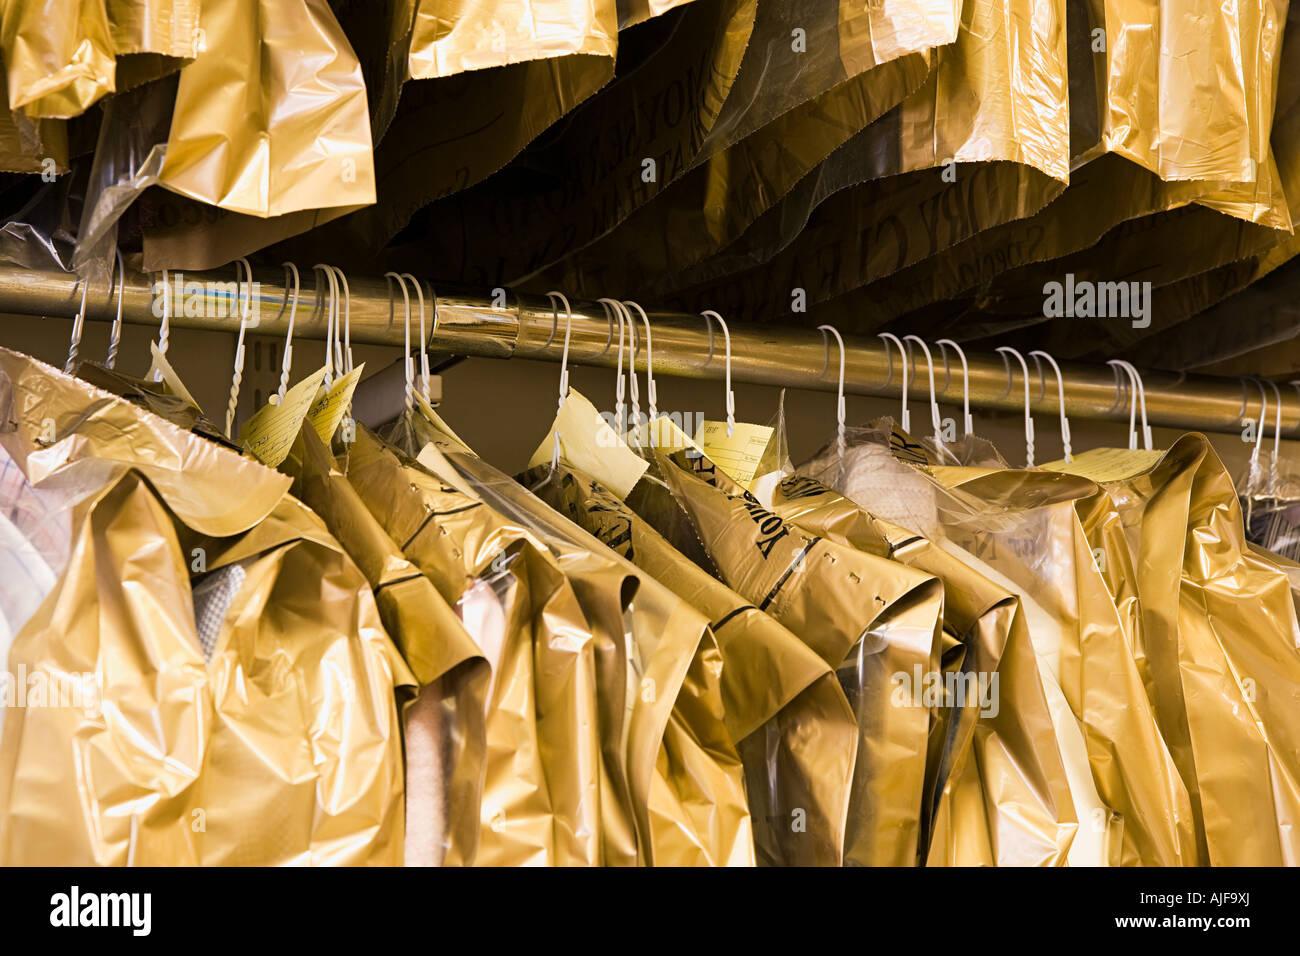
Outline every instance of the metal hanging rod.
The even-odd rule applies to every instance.
[[[497,290],[489,292],[437,285],[437,327],[428,346],[433,351],[480,357],[560,361],[565,339],[565,315],[555,316],[548,297]],[[814,329],[736,324],[730,327],[732,378],[741,382],[835,391],[838,372],[837,345]],[[1149,371],[1142,373],[1149,422],[1153,425],[1216,432],[1240,432],[1242,417],[1259,417],[1260,391],[1255,382],[1231,378]],[[723,375],[725,350],[721,330],[701,316],[647,310],[652,324],[654,374],[713,379]],[[81,302],[81,281],[72,273],[0,265],[0,313],[74,317]],[[215,272],[183,273],[182,297],[174,297],[170,320],[172,328],[238,331],[238,312],[229,298],[235,277],[233,268]],[[352,341],[401,347],[405,336],[401,291],[382,278],[349,276]],[[1107,365],[1061,362],[1069,417],[1124,421],[1130,412],[1118,390],[1116,372]],[[845,334],[845,392],[853,394],[898,398],[902,381],[900,358],[878,338]],[[970,403],[975,408],[1022,411],[1024,391],[1018,362],[1004,363],[1001,356],[968,352]],[[569,361],[576,365],[615,367],[618,336],[600,303],[572,299]],[[285,335],[288,326],[283,270],[257,274],[258,335]],[[324,309],[317,311],[317,293],[326,294],[327,283],[316,284],[312,268],[299,265],[302,279],[294,330],[295,338],[324,339],[327,320]],[[125,322],[157,326],[154,286],[149,275],[127,272],[121,309]],[[950,374],[945,375],[939,350],[931,342],[938,399],[949,405],[962,402],[962,379],[959,359],[949,353]],[[1041,377],[1031,366],[1030,400],[1035,415],[1057,414],[1058,402],[1055,374],[1044,364]],[[117,313],[117,288],[92,288],[86,298],[86,319],[111,322]],[[1300,438],[1300,402],[1290,385],[1282,388],[1282,435]],[[912,400],[929,401],[929,380],[921,351],[915,350],[909,393]],[[1265,386],[1268,400],[1266,427],[1270,437],[1276,410],[1272,387]],[[432,288],[425,283],[427,329],[432,328]],[[412,329],[416,330],[416,304],[412,295]],[[174,296],[178,273],[168,273]],[[644,348],[637,363],[644,370]]]

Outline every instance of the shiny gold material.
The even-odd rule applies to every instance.
[[[375,202],[375,183],[365,85],[357,60],[325,0],[203,0],[201,26],[207,40],[195,60],[182,70],[160,184],[178,193],[235,212],[264,217],[312,209],[359,206]]]
[[[1200,179],[1253,184],[1271,162],[1268,142],[1286,2],[1251,0],[1229,9],[1202,5],[1190,0],[1150,4],[1128,0],[1089,0],[1091,21],[1105,30],[1104,50],[1094,50],[1105,87],[1101,145],[1169,180]]]
[[[843,858],[844,826],[850,806],[850,788],[857,745],[856,720],[832,669],[798,638],[677,551],[640,516],[595,481],[563,466],[561,472],[537,491],[548,502],[711,618],[723,661],[721,684],[727,729],[743,757],[758,860],[767,865],[839,865]],[[525,484],[538,486],[550,466],[544,466],[522,477]]]
[[[801,475],[786,479],[778,488],[774,508],[795,525],[820,532],[847,546],[877,552],[884,546],[892,559],[940,579],[944,592],[944,628],[967,645],[960,667],[969,676],[971,690],[948,714],[943,764],[934,777],[934,836],[927,855],[931,865],[1063,865],[1079,826],[1028,632],[1026,614],[1018,598],[928,538],[872,517],[851,501],[812,478]],[[982,787],[985,796],[980,801],[966,791]],[[979,687],[979,700],[971,701],[974,687]]]
[[[884,10],[845,0],[837,6],[811,10],[762,5],[741,71],[714,133],[705,140],[689,171],[593,245],[548,272],[548,282],[567,289],[596,289],[609,282],[611,270],[626,287],[652,287],[727,246],[837,148],[915,91],[930,73],[929,49],[953,41],[958,27],[954,0],[912,0]],[[834,44],[839,56],[810,58],[806,51]],[[804,53],[791,48],[792,27],[803,31]]]
[[[52,593],[14,639],[8,667],[93,686],[92,706],[8,707],[0,749],[0,860],[7,864],[158,865],[215,864],[397,864],[403,857],[403,773],[395,689],[412,681],[382,626],[366,580],[314,514],[285,493],[289,479],[23,356],[0,350],[11,431],[4,446],[33,483],[78,488],[70,562]],[[198,611],[193,587],[217,574],[235,582],[217,630]],[[207,661],[199,633],[216,639]]]
[[[593,637],[570,586],[528,533],[502,520],[478,500],[402,461],[366,431],[360,428],[348,458],[348,478],[371,513],[459,614],[493,671],[483,712],[484,762],[475,798],[450,807],[449,834],[473,834],[468,845],[453,840],[444,857],[447,865],[595,865],[602,861],[602,819]]]
[[[475,818],[457,809],[475,804],[483,762],[482,716],[490,674],[486,661],[452,608],[384,532],[310,426],[305,424],[281,470],[294,476],[293,493],[318,514],[370,582],[382,622],[420,686],[419,697],[405,712],[403,741],[406,760],[406,865],[442,863],[450,847],[472,846],[477,838]]]
[[[22,109],[30,118],[68,118],[79,115],[103,96],[115,90],[115,53],[103,0],[5,0],[0,27],[0,49],[3,49],[10,109]]]
[[[753,831],[744,789],[743,768],[724,724],[720,673],[724,665],[718,645],[704,615],[527,492],[523,487],[469,452],[439,419],[422,416],[413,419],[415,436],[428,441],[422,456],[445,452],[443,475],[453,467],[497,510],[512,516],[542,536],[575,590],[599,642],[597,655],[602,701],[602,745],[610,768],[622,767],[638,831],[641,862],[657,865],[754,865]],[[628,756],[616,762],[620,743]]]
[[[195,55],[201,0],[105,0],[114,47],[118,55],[152,53],[174,58],[191,58]]]
[[[540,60],[575,55],[615,58],[617,26],[613,0],[457,0],[449,4],[442,0],[403,0],[393,21],[395,27],[408,25],[407,79],[433,79],[467,71],[496,67],[528,60]]]
[[[1111,596],[1078,517],[1075,504],[1103,494],[1092,482],[1049,473],[926,468],[943,484],[963,494],[947,498],[941,520],[950,539],[1006,575],[1021,594],[1039,604],[1060,625],[1061,645],[1050,654],[1039,653],[1040,665],[1062,691],[1074,717],[1081,721],[1093,778],[1104,806],[1120,816],[1111,826],[1118,831],[1115,862],[1121,865],[1184,866],[1197,863],[1190,801],[1159,730],[1131,650],[1131,637]],[[1080,810],[1081,835],[1076,844],[1099,825]],[[1031,618],[1031,634],[1038,648],[1042,636],[1034,633]]]
[[[513,150],[482,172],[479,156],[458,150],[444,161],[458,177],[437,191],[429,187],[428,165],[405,160],[399,172],[412,181],[410,190],[403,188],[399,205],[385,201],[375,214],[385,218],[382,239],[404,226],[412,211],[425,203],[465,190],[428,213],[446,226],[429,234],[422,255],[475,269],[472,263],[490,260],[502,281],[517,282],[596,240],[688,170],[709,137],[722,134],[721,123],[745,116],[745,103],[734,107],[730,101],[755,29],[758,0],[718,0],[685,5],[668,39],[637,66],[634,83],[615,83],[572,116],[531,158],[538,166],[540,188],[505,196],[488,184],[467,190],[517,151]],[[563,109],[556,114],[546,79],[533,80],[542,102],[504,111],[529,133],[521,146],[579,100],[568,94],[559,99]],[[478,151],[494,155],[519,134],[506,128]],[[503,111],[483,108],[464,122],[473,129],[484,127],[484,115]],[[380,151],[380,176],[388,187],[386,150]],[[776,40],[789,50],[789,30]],[[439,144],[449,137],[439,130]],[[426,112],[427,123],[437,118]]]
[[[1136,477],[1105,485],[1113,508],[1080,507],[1094,547],[1128,551],[1140,625],[1134,634],[1134,647],[1161,730],[1191,798],[1202,859],[1212,865],[1294,865],[1300,862],[1300,840],[1291,824],[1300,808],[1300,765],[1292,742],[1297,738],[1297,689],[1300,685],[1300,632],[1287,571],[1246,547],[1236,489],[1205,438],[1188,434],[1175,443],[1153,467]]]
[[[657,453],[659,467],[729,587],[783,624],[841,673],[861,730],[845,849],[845,862],[863,865],[914,865],[929,839],[924,827],[931,709],[911,700],[900,706],[892,693],[898,675],[936,672],[940,663],[939,626],[942,614],[942,591],[935,579],[879,557],[803,532],[747,495],[714,487]]]

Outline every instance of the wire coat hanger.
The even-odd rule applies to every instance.
[[[328,390],[333,381],[336,368],[335,335],[337,312],[337,282],[331,265],[318,263],[313,266],[316,277],[316,309],[321,308],[320,283],[320,274],[324,272],[329,289],[328,299],[325,305],[327,324],[325,340],[326,344],[326,356],[324,386]]]
[[[427,351],[427,345],[425,321],[425,304],[422,283],[409,273],[403,273],[402,277],[410,282],[415,289],[418,297],[420,339],[419,344],[421,393],[426,402],[430,402],[430,369]]]
[[[171,299],[172,299],[168,275],[168,269],[161,269],[163,289],[162,316],[159,329],[158,350],[161,355],[165,356],[169,343]],[[162,374],[161,369],[154,369],[153,380],[157,382],[162,380]]]
[[[570,344],[572,312],[569,300],[562,292],[552,291],[546,294],[551,302],[553,314],[558,324],[558,311],[557,300],[563,303],[566,315],[565,337],[562,354],[558,404],[552,455],[550,466],[544,477],[530,488],[531,492],[536,492],[553,480],[558,471],[561,448],[561,441],[559,425],[559,416],[565,405],[569,391],[569,375],[567,365]]]
[[[731,350],[728,326],[719,313],[712,310],[706,310],[700,313],[707,320],[716,319],[721,327],[724,333],[726,408],[727,416],[726,421],[728,438],[734,434],[735,426],[735,398],[731,380]],[[710,362],[713,354],[712,337],[712,330],[710,324]]]
[[[282,364],[280,380],[277,392],[278,400],[283,400],[288,387],[288,382],[292,364],[292,339],[297,309],[300,295],[300,276],[296,264],[287,261],[282,264],[293,278],[293,294],[290,306],[290,313]]]
[[[241,257],[236,259],[237,282],[240,288],[239,302],[240,318],[233,373],[226,415],[225,434],[227,438],[231,438],[245,361],[245,338],[247,323],[251,313],[251,296],[252,270],[247,258]],[[242,295],[244,287],[248,289],[247,299]],[[247,278],[247,287],[242,279],[246,272]]]
[[[652,421],[657,417],[657,391],[653,375],[653,352],[650,321],[646,312],[639,304],[630,300],[624,300],[623,304],[626,309],[635,309],[639,314],[644,324],[646,340],[647,374],[648,419]]]
[[[845,346],[841,335],[836,328],[828,324],[817,326],[823,334],[823,339],[826,346],[826,365],[829,366],[829,343],[826,337],[827,332],[831,333],[837,342],[839,349],[839,365],[837,391],[837,451],[839,459],[842,464],[846,449],[846,440],[845,436],[846,428],[846,405],[844,391],[845,363]]]
[[[68,355],[63,371],[70,375],[77,358],[84,327],[86,305],[89,281],[82,280],[82,293],[79,310],[74,319]]]
[[[889,343],[892,342],[898,349],[902,365],[903,375],[901,417],[900,425],[903,431],[910,433],[911,429],[910,414],[908,408],[908,391],[910,382],[908,371],[908,357],[904,346],[897,336],[891,333],[879,333],[878,337],[886,342],[885,349],[886,355],[889,360],[889,374],[883,387],[888,388],[892,380],[893,371],[892,356],[889,350]]]
[[[624,435],[625,381],[623,370],[623,364],[626,323],[623,310],[616,300],[605,296],[597,300],[606,311],[606,314],[618,322],[619,331],[618,336],[616,376],[615,431],[620,437]]]
[[[122,311],[125,279],[124,270],[124,263],[120,248],[115,250],[118,270],[118,293],[116,315],[111,327],[109,344],[105,363],[107,368],[114,369],[120,344],[122,325]]]
[[[1039,364],[1040,358],[1048,363],[1054,371],[1057,379],[1060,421],[1060,430],[1064,451],[1063,460],[1069,464],[1072,460],[1071,436],[1065,408],[1065,390],[1063,377],[1060,367],[1054,358],[1044,351],[1040,350],[1030,351],[1029,355]]]
[[[1034,468],[1034,426],[1031,414],[1028,365],[1023,355],[1015,349],[1003,346],[995,350],[1002,355],[1007,369],[1009,390],[1013,381],[1013,374],[1009,362],[1006,358],[1006,354],[1014,355],[1021,365],[1024,383],[1024,411],[1025,433],[1027,455],[1026,468]]]
[[[939,449],[943,449],[942,430],[942,422],[936,396],[935,384],[932,355],[926,343],[918,336],[909,334],[904,337],[904,341],[910,342],[915,341],[921,348],[926,356],[929,381],[931,420],[934,433],[934,438],[936,445]]]
[[[385,277],[388,283],[390,315],[389,323],[391,327],[394,303],[392,291],[392,282],[396,281],[401,289],[404,301],[404,327],[405,333],[404,344],[404,361],[405,383],[404,396],[405,406],[408,413],[412,411],[414,406],[413,398],[414,394],[414,364],[411,356],[410,337],[410,304],[409,293],[404,279],[398,273],[390,271],[385,273]]]
[[[936,340],[936,345],[940,347],[945,363],[945,393],[946,395],[948,378],[947,347],[951,347],[958,355],[961,361],[963,378],[963,407],[964,435],[969,437],[973,432],[973,418],[970,411],[969,390],[969,374],[967,360],[963,349],[954,341],[950,339]]]
[[[1116,359],[1108,361],[1108,365],[1123,370],[1128,377],[1134,392],[1134,400],[1130,404],[1130,450],[1137,450],[1137,434],[1134,413],[1140,408],[1143,439],[1145,450],[1153,450],[1152,433],[1147,420],[1144,385],[1140,375],[1132,364],[1126,361]]]

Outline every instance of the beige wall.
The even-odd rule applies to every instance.
[[[443,375],[443,411],[450,425],[485,458],[510,473],[520,470],[546,434],[556,406],[559,367],[552,363],[520,360],[469,359]],[[212,420],[223,423],[234,353],[233,335],[178,329],[172,333],[168,357]],[[785,404],[791,454],[799,462],[835,435],[834,393],[789,389]],[[59,318],[0,316],[0,345],[22,351],[61,367],[66,357],[71,321]],[[722,418],[726,414],[722,382],[662,377],[657,378],[660,410]],[[279,342],[250,336],[240,403],[240,419],[251,413],[255,396],[273,392],[279,379]],[[1019,415],[986,413],[974,410],[976,432],[994,441],[1012,465],[1024,462],[1023,421]],[[775,416],[779,389],[736,383],[737,419],[768,424]],[[1072,444],[1076,452],[1101,445],[1127,445],[1127,423],[1071,420]],[[570,383],[602,409],[613,409],[615,373],[604,369],[572,368]],[[118,367],[142,375],[148,368],[149,343],[157,331],[129,324],[124,331]],[[897,416],[900,402],[849,395],[846,402],[848,424],[860,423],[882,413]],[[1062,456],[1056,416],[1035,416],[1037,461],[1046,462]],[[1216,448],[1235,476],[1242,475],[1251,449],[1236,435],[1211,435]],[[295,345],[293,381],[324,363],[323,342],[302,340]],[[353,349],[357,362],[366,361],[368,375],[399,359],[400,349],[359,345]],[[102,360],[107,347],[107,324],[87,323],[80,354]],[[912,403],[913,431],[921,435],[928,430],[928,403]],[[1283,441],[1283,459],[1300,463],[1300,445]],[[1166,447],[1179,432],[1155,428],[1155,443]],[[960,408],[942,407],[942,414],[959,418]]]

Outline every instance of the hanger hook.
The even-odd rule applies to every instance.
[[[1282,398],[1277,383],[1269,379],[1264,380],[1271,387],[1275,395],[1274,436],[1273,447],[1271,452],[1270,469],[1270,483],[1269,488],[1270,492],[1274,489],[1277,479],[1277,469],[1280,441]]]
[[[1135,412],[1140,410],[1144,448],[1152,451],[1153,444],[1151,431],[1147,418],[1144,384],[1140,375],[1132,364],[1124,360],[1111,360],[1106,364],[1124,371],[1134,392],[1135,400],[1130,402],[1130,449],[1137,449],[1137,437]]]
[[[1050,355],[1041,349],[1029,352],[1030,357],[1034,358],[1041,375],[1042,361],[1046,361],[1053,369],[1057,379],[1060,422],[1060,430],[1064,452],[1063,460],[1067,463],[1072,461],[1071,437],[1065,403],[1065,393],[1063,375],[1057,361]]]
[[[124,261],[120,248],[116,248],[117,272],[117,304],[116,315],[111,327],[109,345],[105,365],[110,369],[114,369],[120,344],[122,325],[122,315],[124,288],[125,284]]]
[[[410,282],[416,291],[418,300],[419,318],[419,349],[421,393],[427,403],[430,399],[430,369],[427,351],[427,343],[425,321],[425,303],[422,283],[409,273],[403,273],[402,277]]]
[[[1266,425],[1267,413],[1267,397],[1262,380],[1256,376],[1249,379],[1258,388],[1261,398],[1261,411],[1257,421],[1256,436],[1254,443],[1255,447],[1252,451],[1251,460],[1252,469],[1257,466],[1261,442]]]
[[[282,264],[292,276],[293,284],[293,294],[289,309],[290,313],[282,364],[281,375],[277,393],[278,399],[282,400],[287,390],[289,377],[292,365],[293,339],[293,333],[301,289],[300,275],[297,266],[293,262],[287,261]]]
[[[171,291],[168,274],[168,270],[165,268],[161,270],[163,290],[162,316],[159,330],[158,347],[159,353],[165,356],[169,343],[171,300]],[[153,376],[154,382],[161,381],[162,377],[161,369],[155,369]]]
[[[725,354],[725,377],[727,424],[727,434],[730,438],[734,434],[735,422],[735,399],[731,381],[731,350],[728,326],[721,316],[715,311],[709,309],[699,313],[707,319],[716,319],[723,330]],[[712,360],[713,350],[712,330],[710,324],[710,361]]]
[[[829,366],[829,342],[826,336],[828,332],[834,336],[839,348],[839,365],[837,389],[837,450],[839,458],[842,464],[846,448],[845,430],[846,408],[844,389],[845,367],[845,346],[841,335],[836,328],[828,324],[824,324],[817,327],[823,334],[823,339],[826,350],[826,365]]]
[[[935,443],[938,448],[943,448],[942,433],[942,422],[939,411],[936,394],[932,355],[928,346],[921,338],[912,334],[904,336],[905,341],[917,343],[926,355],[929,381],[931,414]]]
[[[343,337],[345,372],[350,373],[354,367],[353,355],[350,342],[350,288],[345,274],[341,268],[335,266],[335,271],[342,288],[344,312]]]
[[[626,299],[623,304],[628,309],[635,309],[639,314],[645,327],[646,343],[647,377],[648,420],[654,420],[657,416],[657,390],[653,375],[653,351],[651,333],[651,325],[646,312],[638,303]]]
[[[621,436],[625,434],[624,423],[624,416],[626,385],[623,368],[625,339],[627,323],[622,309],[615,299],[603,297],[597,300],[606,311],[607,317],[611,315],[618,323],[618,337],[616,377],[615,432]]]
[[[313,311],[313,318],[323,305],[327,319],[326,340],[326,361],[324,383],[327,390],[332,383],[336,366],[335,335],[337,311],[337,282],[331,265],[318,263],[312,267],[315,274],[315,307]],[[323,302],[320,293],[320,281],[322,272],[328,285],[328,300]]]
[[[1137,390],[1139,410],[1145,450],[1149,451],[1153,449],[1152,431],[1149,425],[1145,400],[1145,391],[1143,378],[1137,369],[1131,363],[1124,361],[1133,379]]]
[[[558,469],[561,449],[558,414],[563,408],[569,392],[569,380],[567,364],[570,341],[572,313],[569,301],[563,293],[555,290],[546,293],[552,307],[553,317],[558,324],[558,313],[557,300],[563,303],[566,315],[565,337],[562,355],[556,428],[550,469],[542,479],[530,489],[535,492],[552,480]]]
[[[1130,415],[1129,449],[1134,451],[1137,447],[1136,416],[1136,385],[1127,369],[1118,361],[1112,361],[1107,363],[1112,367],[1117,379],[1117,398],[1112,408],[1119,403],[1119,394],[1122,387],[1125,398],[1125,403],[1129,405]],[[1121,372],[1123,376],[1123,385],[1120,381]],[[1132,391],[1132,398],[1128,396]]]
[[[963,403],[964,435],[968,436],[973,433],[973,418],[970,411],[968,362],[963,349],[954,341],[950,339],[940,339],[935,344],[941,348],[945,363],[945,372],[947,372],[947,347],[951,347],[958,355],[961,361],[963,377]],[[947,381],[943,391],[947,392]]]
[[[1020,352],[1013,348],[1002,346],[995,350],[1003,356],[1004,362],[1007,366],[1009,382],[1008,392],[1013,375],[1006,354],[1014,355],[1021,365],[1024,384],[1024,414],[1027,455],[1027,462],[1026,467],[1034,468],[1034,427],[1030,407],[1029,378],[1028,366],[1024,357]]]
[[[63,371],[70,375],[76,361],[83,332],[89,280],[85,278],[82,282],[82,293],[79,311],[74,319],[68,355]]]
[[[892,381],[892,360],[889,349],[889,343],[892,342],[898,349],[902,366],[903,383],[902,388],[901,427],[904,432],[910,433],[911,427],[908,405],[909,376],[908,357],[904,346],[897,336],[891,333],[879,333],[878,337],[886,342],[885,349],[886,355],[890,360],[890,368],[885,387]]]
[[[629,339],[629,356],[628,369],[631,405],[630,427],[634,429],[640,428],[642,418],[639,403],[639,388],[636,373],[635,364],[640,344],[640,333],[630,311],[623,303],[619,302],[618,307],[623,314],[628,327]]]
[[[396,282],[401,290],[404,302],[404,327],[405,333],[404,344],[405,398],[405,402],[408,412],[413,409],[414,383],[414,364],[411,356],[410,333],[410,302],[409,291],[405,281],[401,275],[396,272],[390,271],[385,273],[385,278],[388,285],[390,312],[390,322],[395,301],[392,290],[392,282]]]
[[[245,360],[245,337],[248,319],[251,313],[251,297],[252,269],[246,257],[240,257],[235,260],[239,293],[240,322],[237,339],[233,373],[227,409],[225,432],[226,438],[232,438],[233,426],[242,379]],[[247,299],[243,295],[244,288],[248,290]],[[247,274],[246,284],[244,278]]]

